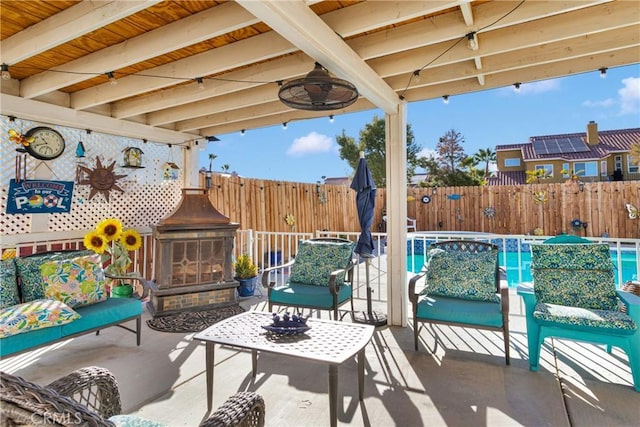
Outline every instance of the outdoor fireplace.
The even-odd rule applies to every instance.
[[[153,235],[156,246],[156,257],[154,261],[154,273],[157,289],[153,291],[149,309],[153,316],[163,315],[183,311],[227,306],[236,302],[235,292],[240,283],[233,279],[233,271],[232,258],[235,234],[239,224],[231,223],[229,219],[216,210],[209,200],[206,189],[183,189],[183,197],[176,210],[153,227]]]

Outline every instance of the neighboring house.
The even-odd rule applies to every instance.
[[[489,179],[489,185],[516,185],[526,183],[526,171],[545,170],[546,179],[542,182],[562,182],[571,177],[561,172],[564,170],[579,176],[582,181],[640,180],[639,166],[631,162],[630,145],[640,143],[640,128],[605,131],[598,131],[597,124],[592,121],[587,126],[587,132],[570,134],[539,136],[531,137],[528,143],[504,145],[499,145],[495,147],[498,170],[494,177]]]
[[[333,185],[350,185],[353,179],[354,178],[346,177],[332,177],[334,178],[329,177],[324,179],[324,184]]]

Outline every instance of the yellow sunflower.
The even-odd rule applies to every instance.
[[[86,248],[100,254],[104,253],[107,248],[107,241],[104,235],[99,233],[95,231],[93,231],[86,234],[83,241]]]
[[[123,231],[119,238],[119,242],[123,245],[126,250],[130,251],[134,251],[140,248],[142,244],[142,240],[141,237],[137,231],[133,229],[128,229]]]
[[[5,260],[17,257],[17,252],[16,248],[8,248],[3,251],[2,252],[1,259],[4,260]]]
[[[100,222],[96,228],[96,232],[103,235],[107,241],[111,241],[118,240],[122,234],[123,228],[122,223],[118,219],[114,218],[109,218]]]

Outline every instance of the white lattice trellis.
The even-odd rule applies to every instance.
[[[66,149],[62,156],[50,162],[43,162],[26,155],[27,179],[43,178],[64,181],[75,181],[78,162],[91,169],[95,167],[96,156],[100,157],[102,164],[107,166],[116,161],[116,175],[128,175],[116,182],[125,192],[110,191],[108,203],[100,191],[89,201],[91,186],[75,184],[71,209],[69,213],[57,214],[48,214],[47,227],[46,231],[88,230],[94,228],[99,221],[107,217],[118,217],[128,227],[148,227],[155,224],[173,210],[181,198],[183,163],[182,148],[127,138],[96,132],[88,133],[84,130],[56,126],[52,126],[65,137]],[[0,233],[4,235],[32,233],[32,222],[41,214],[6,214],[9,183],[15,176],[16,145],[9,140],[8,130],[13,129],[24,134],[34,126],[50,125],[21,119],[10,120],[8,116],[0,115],[2,130],[0,138],[0,177],[1,181],[0,196]],[[122,150],[129,146],[134,146],[143,150],[143,169],[124,168]],[[163,180],[162,165],[169,160],[179,167],[180,177],[174,181]],[[86,151],[86,158],[77,158],[75,152],[78,141],[82,141]]]

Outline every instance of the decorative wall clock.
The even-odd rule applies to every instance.
[[[29,130],[26,134],[26,138],[34,138],[32,142],[25,146],[26,152],[35,158],[41,160],[52,160],[62,155],[65,149],[65,141],[63,136],[57,131],[49,127],[36,127]]]
[[[96,167],[93,169],[83,166],[79,166],[84,175],[78,182],[81,185],[91,185],[91,191],[88,199],[90,200],[99,192],[103,194],[107,202],[109,201],[110,191],[115,190],[122,192],[125,191],[117,185],[117,180],[128,175],[116,175],[114,171],[116,162],[112,162],[109,166],[103,166],[99,157],[96,157]]]

